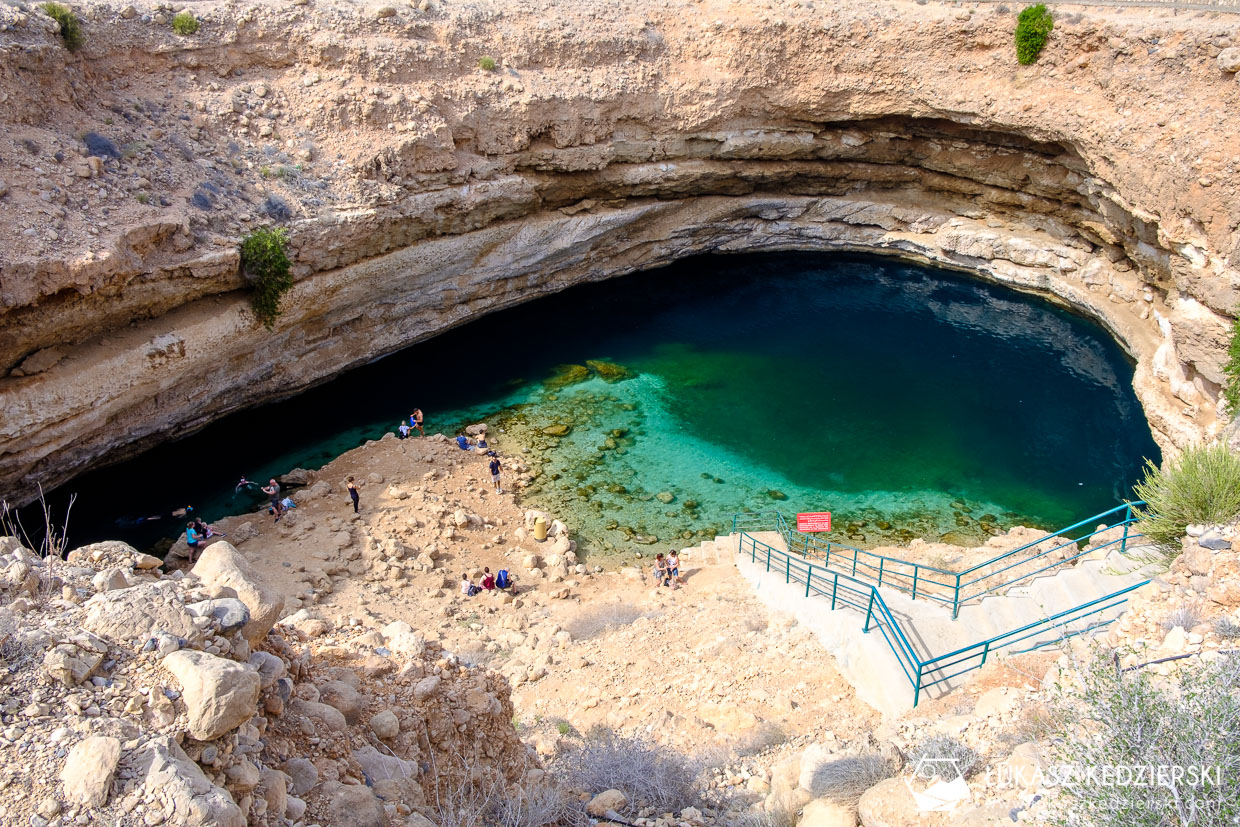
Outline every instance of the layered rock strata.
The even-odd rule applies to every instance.
[[[39,16],[7,10],[0,78],[10,127],[0,151],[19,159],[0,196],[15,244],[1,253],[1,489],[19,502],[100,460],[115,460],[248,405],[275,399],[497,309],[569,287],[707,252],[797,249],[876,252],[945,265],[1054,297],[1102,321],[1137,360],[1136,387],[1158,440],[1167,451],[1216,432],[1229,317],[1238,300],[1235,112],[1240,86],[1216,59],[1231,43],[1227,21],[1210,14],[1086,10],[1061,15],[1048,50],[1034,67],[1018,67],[1011,52],[1012,14],[900,3],[809,6],[627,2],[602,17],[568,4],[470,4],[359,11],[355,6],[204,6],[202,33],[179,40],[149,14],[95,5],[86,12],[87,47],[71,58]],[[289,226],[297,282],[273,331],[254,323],[238,264],[238,240],[249,228],[275,223]],[[476,68],[484,53],[500,59],[495,73]]]

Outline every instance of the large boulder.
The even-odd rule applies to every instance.
[[[361,785],[344,785],[337,782],[329,782],[324,784],[320,794],[327,803],[325,823],[338,827],[387,827],[390,823],[383,805],[369,786]]]
[[[208,741],[220,737],[250,719],[256,713],[262,680],[254,667],[202,652],[190,650],[182,650],[168,655],[160,663],[175,676],[182,687],[184,699],[189,713],[190,735],[197,740]]]
[[[86,613],[82,626],[95,634],[121,642],[145,641],[161,631],[192,641],[200,640],[201,634],[178,594],[175,583],[165,581],[157,583],[147,583],[97,594],[85,603]]]
[[[334,707],[323,703],[301,699],[293,699],[288,706],[289,713],[303,716],[324,727],[329,731],[340,732],[345,732],[348,727],[347,721],[342,713]]]
[[[359,722],[363,707],[363,703],[360,693],[353,687],[341,681],[329,681],[319,686],[320,696],[320,701],[338,710],[344,717],[347,723],[352,724]]]
[[[143,779],[141,793],[145,799],[159,802],[155,810],[164,812],[165,819],[163,823],[177,827],[245,827],[246,821],[244,814],[227,792],[211,783],[196,763],[189,758],[174,740],[165,737],[149,742],[134,762],[133,770]]]
[[[76,744],[67,756],[60,778],[64,785],[64,797],[72,803],[91,808],[100,808],[106,803],[121,752],[121,741],[115,737],[94,736],[85,739]]]
[[[278,619],[284,605],[284,599],[279,592],[265,585],[251,569],[242,555],[228,542],[220,541],[206,548],[191,572],[200,578],[205,589],[219,597],[235,597],[241,600],[250,611],[250,619],[243,629],[243,635],[252,647],[257,647]]]
[[[366,776],[367,782],[372,785],[380,781],[405,778],[416,778],[419,774],[418,762],[405,760],[393,755],[385,755],[369,744],[353,752],[353,757]]]

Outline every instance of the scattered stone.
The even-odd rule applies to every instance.
[[[608,812],[621,812],[628,807],[628,800],[624,793],[618,790],[612,789],[597,794],[588,802],[586,809],[588,814],[597,818],[604,818]]]
[[[121,153],[115,143],[110,139],[96,132],[88,132],[82,137],[90,156],[105,158],[117,159],[121,158]]]
[[[370,720],[370,727],[377,737],[383,740],[389,740],[396,737],[400,731],[400,726],[398,717],[390,710],[385,710],[373,716]]]

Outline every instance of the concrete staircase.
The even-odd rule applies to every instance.
[[[924,662],[1066,612],[1149,579],[1155,564],[1152,549],[1133,547],[1126,556],[1115,550],[1101,560],[1089,560],[1057,569],[961,607],[958,619],[952,620],[950,607],[926,599],[912,600],[903,592],[881,586],[879,592],[920,660]],[[819,595],[806,599],[804,583],[786,583],[782,563],[766,571],[765,555],[752,562],[748,554],[738,555],[738,534],[702,543],[703,553],[731,554],[743,576],[750,581],[759,597],[774,610],[790,613],[814,633],[836,659],[840,669],[857,690],[859,697],[886,715],[897,714],[913,706],[913,689],[900,663],[878,630],[863,633],[864,613],[848,607],[831,610],[829,602]],[[1054,643],[1067,633],[1084,632],[1119,615],[1122,606],[1069,623],[1065,628],[1044,628],[1032,637],[990,650],[993,655]],[[787,547],[777,531],[747,533],[781,552]],[[930,689],[929,696],[935,698],[966,681],[967,673]]]

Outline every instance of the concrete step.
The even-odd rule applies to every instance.
[[[1127,564],[1128,572],[1115,574],[1107,561],[1088,561],[1058,569],[1054,575],[1040,577],[1011,589],[962,606],[956,619],[951,618],[951,607],[925,598],[913,600],[906,593],[885,587],[878,590],[914,652],[923,662],[1025,627],[1079,607],[1146,579],[1147,563],[1133,570],[1133,561],[1126,557],[1116,562]],[[883,640],[880,632],[862,633],[865,612],[850,608],[831,610],[830,603],[818,596],[806,600],[803,583],[785,583],[784,567],[778,563],[767,573],[765,553],[752,561],[747,553],[733,555],[741,570],[772,608],[793,612],[838,659],[848,659],[848,668],[840,667],[863,699],[886,713],[912,705],[912,690],[897,658]],[[1118,608],[1106,614],[1087,617],[1064,628],[1045,628],[1031,637],[994,648],[995,655],[1010,649],[1024,650],[1061,639],[1065,633],[1085,631],[1119,613]],[[786,548],[778,532],[763,532],[754,536],[778,550]],[[964,683],[967,673],[935,688],[929,693],[934,698]],[[867,655],[874,660],[871,664],[862,663]],[[737,546],[734,539],[728,546],[734,550]]]

